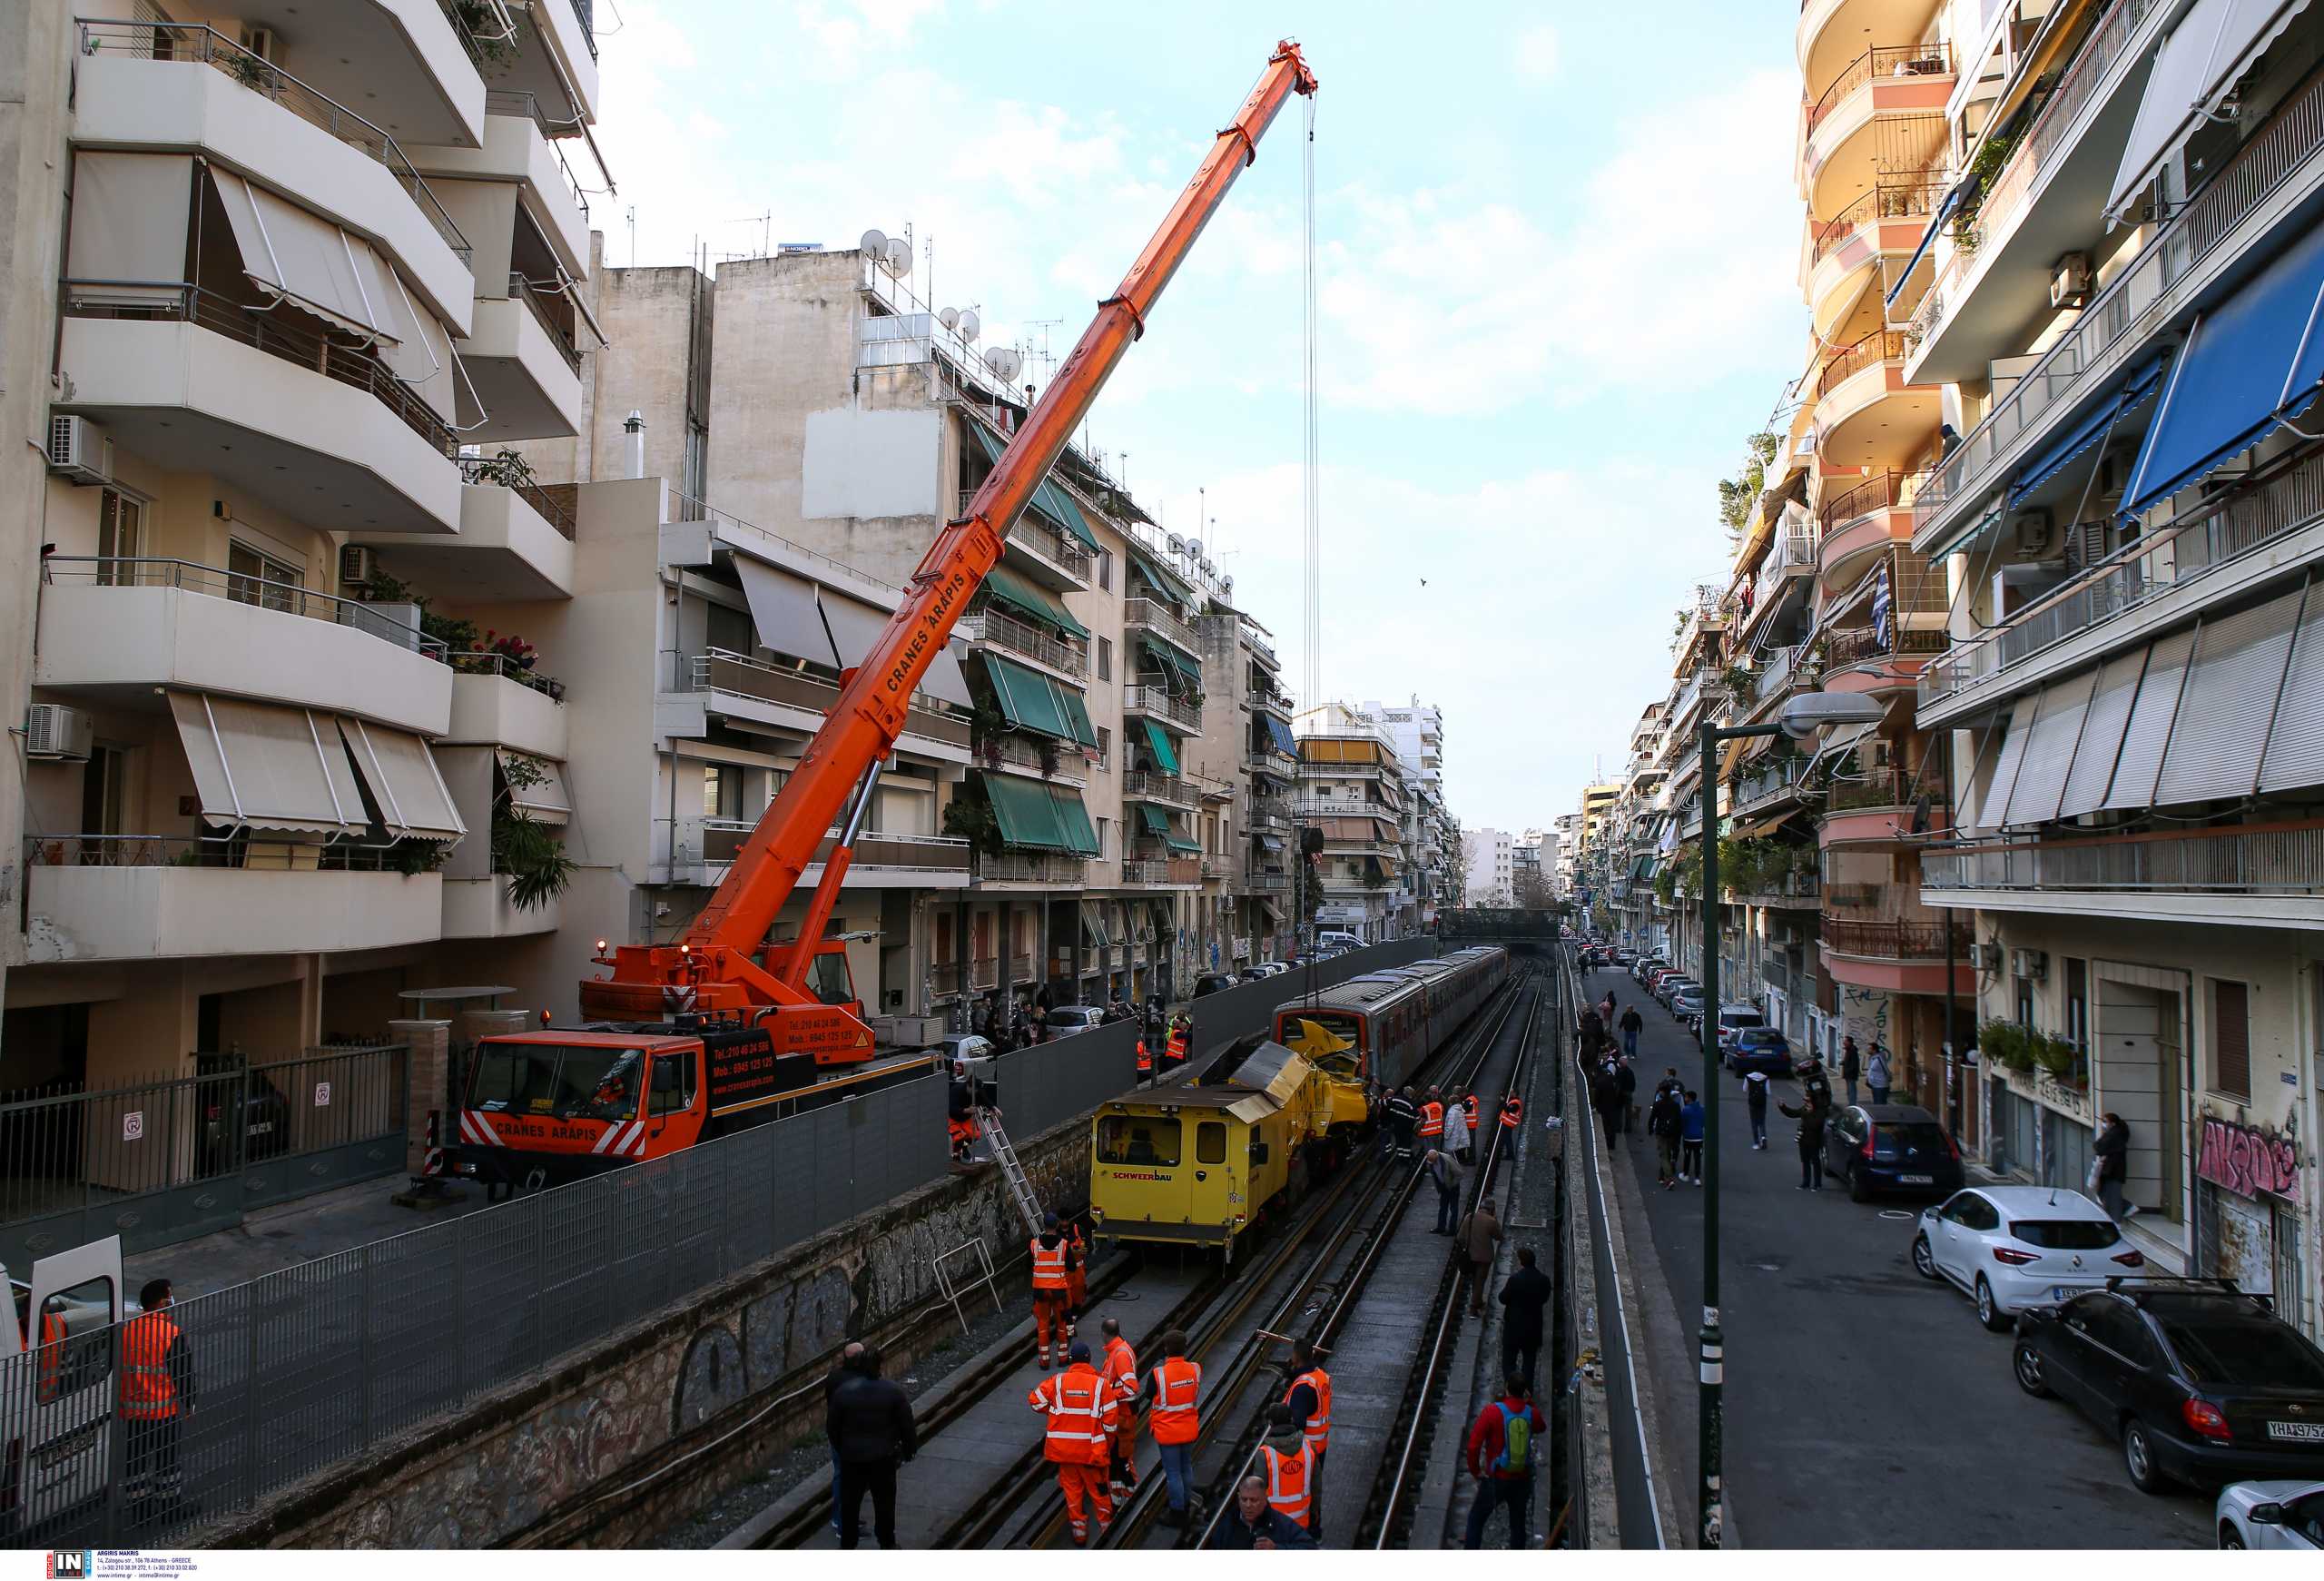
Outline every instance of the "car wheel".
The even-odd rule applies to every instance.
[[[2220,1550],[2235,1551],[2243,1551],[2246,1547],[2241,1533],[2232,1523],[2221,1523],[2218,1536],[2218,1546]]]
[[[1938,1282],[1942,1275],[1934,1261],[1933,1249],[1925,1234],[1916,1236],[1912,1247],[1911,1260],[1915,1272],[1925,1280]]]
[[[2036,1398],[2051,1398],[2053,1393],[2046,1383],[2040,1356],[2030,1343],[2020,1341],[2014,1349],[2013,1366],[2014,1376],[2023,1391]]]
[[[2012,1326],[2012,1317],[2001,1309],[1986,1279],[1981,1274],[1976,1280],[1974,1292],[1976,1314],[1982,1324],[1991,1331],[2001,1332]]]
[[[2155,1464],[2152,1438],[2147,1428],[2134,1418],[2125,1423],[2122,1429],[2122,1444],[2125,1470],[2132,1483],[2142,1492],[2152,1495],[2162,1493],[2171,1487],[2171,1478]]]

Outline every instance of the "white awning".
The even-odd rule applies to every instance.
[[[570,797],[562,777],[562,765],[505,748],[496,748],[496,756],[510,791],[509,803],[512,809],[538,823],[561,825],[568,822],[571,815]],[[538,783],[525,785],[518,781],[537,777]]]
[[[774,651],[822,664],[836,664],[836,659],[816,603],[815,585],[792,572],[738,553],[732,558],[751,608],[758,644]]]
[[[387,266],[375,256],[359,265],[358,254],[372,252],[367,242],[350,236],[338,226],[230,171],[211,168],[212,183],[228,216],[247,276],[258,284],[353,332],[392,341],[401,340],[402,316],[381,284]]]
[[[2059,807],[2060,817],[2072,817],[2097,811],[2104,805],[2147,658],[2146,649],[2142,647],[2109,662],[2101,673],[2088,707]]]
[[[461,838],[467,831],[424,740],[415,734],[343,716],[339,722],[349,750],[372,795],[386,829],[393,836],[447,841]]]
[[[321,835],[360,834],[369,823],[332,714],[199,693],[172,691],[168,697],[193,778],[202,817],[214,824],[273,831]]]
[[[2038,825],[2056,819],[2067,774],[2078,744],[2097,675],[2094,670],[2075,674],[2043,688],[2009,800],[1998,821],[2007,825]]]
[[[2260,605],[2201,623],[2192,659],[2154,794],[2156,805],[2250,796],[2257,787],[2262,758],[2280,714],[2279,706],[2303,593],[2297,588]],[[2313,718],[2283,721],[2302,735],[2317,728]]]
[[[957,638],[937,654],[927,673],[921,679],[920,690],[965,710],[973,707],[960,660],[964,646]]]
[[[2216,114],[2240,79],[2307,5],[2309,0],[2198,0],[2161,45],[2114,181],[2104,217],[2110,225],[2121,222],[2139,198],[2194,132]]]
[[[188,277],[188,228],[193,166],[192,156],[83,151],[74,154],[67,276],[76,282],[107,282],[73,287],[73,295],[84,300],[139,303],[177,300]]]
[[[817,588],[819,602],[842,669],[860,667],[891,619],[891,612],[851,598],[825,585]]]

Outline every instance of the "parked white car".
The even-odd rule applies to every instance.
[[[2070,1189],[2033,1186],[1980,1186],[1963,1190],[1922,1212],[1911,1252],[1913,1266],[1925,1279],[1948,1280],[1971,1296],[1982,1323],[1997,1331],[2010,1327],[2015,1313],[2029,1307],[2054,1305],[2103,1286],[2106,1278],[2132,1273],[2145,1266],[2143,1255],[2125,1243],[2120,1228],[2096,1201]]]
[[[2215,1506],[2215,1527],[2220,1549],[2268,1550],[2324,1554],[2324,1482],[2271,1480],[2234,1483],[2221,1490]]]

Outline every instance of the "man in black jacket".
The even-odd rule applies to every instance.
[[[1823,1189],[1825,1132],[1831,1108],[1828,1084],[1803,1079],[1802,1102],[1797,1106],[1778,1103],[1779,1112],[1798,1121],[1797,1141],[1802,1171],[1799,1190],[1819,1191]]]
[[[1265,1479],[1256,1474],[1242,1478],[1235,1503],[1221,1518],[1206,1546],[1216,1549],[1309,1549],[1317,1546],[1304,1527],[1269,1507]]]
[[[1386,1155],[1392,1157],[1400,1152],[1409,1158],[1413,1150],[1414,1130],[1417,1120],[1417,1107],[1413,1097],[1411,1085],[1408,1082],[1391,1094],[1386,1102]]]
[[[1555,1291],[1551,1279],[1538,1269],[1535,1250],[1530,1246],[1518,1249],[1519,1269],[1507,1282],[1498,1299],[1505,1309],[1502,1341],[1502,1374],[1521,1373],[1530,1388],[1537,1387],[1536,1371],[1540,1349],[1545,1339],[1544,1309]]]
[[[842,1463],[837,1441],[832,1431],[833,1400],[841,1386],[856,1375],[856,1364],[866,1348],[862,1342],[851,1340],[843,1348],[839,1360],[824,1379],[823,1389],[826,1403],[827,1438],[830,1441],[832,1469],[831,1500],[832,1504],[831,1527],[835,1535],[842,1530],[841,1517],[842,1493]]]
[[[917,1432],[910,1400],[899,1385],[880,1377],[881,1355],[876,1348],[867,1347],[852,1363],[852,1373],[832,1392],[827,1408],[827,1432],[841,1458],[841,1547],[851,1550],[859,1546],[861,1506],[867,1490],[873,1501],[875,1535],[881,1550],[893,1551],[898,1546],[894,1521],[898,1466],[916,1455]]]

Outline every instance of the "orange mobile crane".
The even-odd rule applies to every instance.
[[[535,1186],[672,1151],[782,1112],[786,1101],[867,1076],[874,1047],[839,942],[823,938],[881,770],[904,727],[908,702],[1002,548],[1004,540],[1243,168],[1291,94],[1312,95],[1317,84],[1297,44],[1286,39],[1118,287],[1098,311],[963,513],[938,534],[891,620],[859,667],[844,673],[839,698],[711,898],[676,944],[624,944],[596,958],[610,973],[581,984],[582,1030],[550,1029],[482,1040],[458,1104],[458,1137],[443,1136],[443,1170],[504,1186]],[[771,944],[770,930],[844,806],[846,815],[794,939]]]

